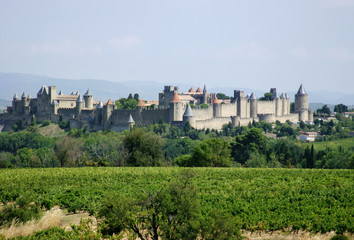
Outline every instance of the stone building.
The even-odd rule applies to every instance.
[[[259,101],[254,93],[249,96],[245,96],[243,91],[235,90],[233,96],[229,102],[222,102],[218,100],[215,94],[208,93],[205,86],[203,90],[199,88],[195,91],[192,87],[187,93],[178,93],[178,86],[165,86],[163,92],[159,94],[159,105],[147,107],[141,99],[134,110],[117,109],[116,103],[109,99],[106,103],[95,101],[89,88],[82,98],[79,92],[73,92],[69,95],[65,95],[60,91],[57,95],[56,86],[43,86],[37,94],[37,99],[23,93],[21,99],[15,93],[12,103],[3,114],[0,114],[0,130],[9,130],[19,119],[25,124],[30,124],[33,119],[39,122],[46,120],[57,122],[64,120],[68,121],[71,128],[86,128],[90,130],[105,130],[122,131],[128,129],[134,125],[143,126],[162,120],[173,125],[182,126],[187,122],[196,129],[221,129],[223,125],[231,122],[233,126],[239,126],[248,125],[251,121],[282,122],[289,120],[293,122],[313,120],[313,114],[308,105],[308,97],[302,85],[295,96],[295,111],[290,113],[290,100],[287,93],[279,95],[275,88],[270,89],[273,95],[271,101]]]

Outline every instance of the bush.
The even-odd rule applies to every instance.
[[[42,122],[42,127],[49,126],[51,124],[50,120],[46,120]]]
[[[342,235],[337,235],[333,236],[330,240],[348,240],[350,239],[346,236]]]

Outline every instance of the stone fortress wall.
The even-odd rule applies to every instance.
[[[12,103],[0,117],[1,130],[9,130],[16,121],[20,120],[28,124],[34,119],[40,122],[46,120],[54,122],[65,120],[69,122],[71,128],[80,128],[84,127],[90,130],[107,130],[122,131],[128,129],[133,125],[144,126],[162,121],[177,126],[182,126],[188,122],[196,129],[221,129],[223,125],[231,122],[233,126],[239,126],[248,125],[251,121],[282,122],[289,120],[293,122],[304,121],[312,121],[312,113],[308,107],[308,97],[302,85],[295,96],[295,112],[290,113],[290,100],[287,94],[278,95],[275,88],[270,89],[273,95],[270,101],[259,101],[253,92],[250,96],[245,96],[243,91],[235,90],[234,95],[229,102],[220,102],[214,93],[208,93],[205,86],[203,90],[199,87],[196,92],[192,87],[187,93],[178,93],[178,86],[165,86],[163,92],[159,94],[159,105],[149,109],[140,99],[136,109],[131,110],[117,109],[116,105],[110,100],[106,103],[94,101],[92,92],[88,90],[82,97],[78,92],[73,92],[69,95],[64,95],[61,91],[57,94],[56,86],[43,86],[37,94],[37,99],[23,93],[21,99],[15,94]],[[200,105],[204,103],[204,109]]]

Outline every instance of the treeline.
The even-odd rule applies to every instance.
[[[278,122],[274,125],[263,122],[254,122],[246,127],[234,127],[230,124],[224,125],[221,131],[211,130],[195,130],[188,124],[181,128],[160,122],[143,128],[137,128],[121,133],[116,133],[111,131],[89,132],[84,129],[73,129],[66,133],[64,137],[56,138],[45,137],[38,133],[33,126],[24,131],[9,133],[10,132],[0,133],[0,168],[23,167],[70,167],[93,166],[161,166],[210,167],[262,167],[311,168],[354,168],[354,146],[349,147],[327,148],[318,150],[313,146],[305,145],[295,140],[299,130],[307,130],[316,128],[318,124],[310,125],[301,123],[296,128],[289,122],[282,124]],[[336,129],[341,121],[336,125],[330,126],[332,122],[326,123],[318,123],[323,127],[328,125],[332,129]],[[272,133],[280,138],[268,138],[263,133]],[[344,130],[349,128],[339,127],[339,131]],[[345,124],[349,124],[348,120]]]

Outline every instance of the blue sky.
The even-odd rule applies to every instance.
[[[201,86],[205,83],[209,87],[225,86],[263,90],[276,87],[281,91],[294,91],[302,82],[306,89],[311,91],[322,90],[354,93],[354,0],[173,0],[103,0],[99,1],[81,0],[0,0],[0,72],[13,72],[30,73],[60,78],[81,79],[85,78],[115,81],[154,81],[164,83],[189,83],[194,86]]]

